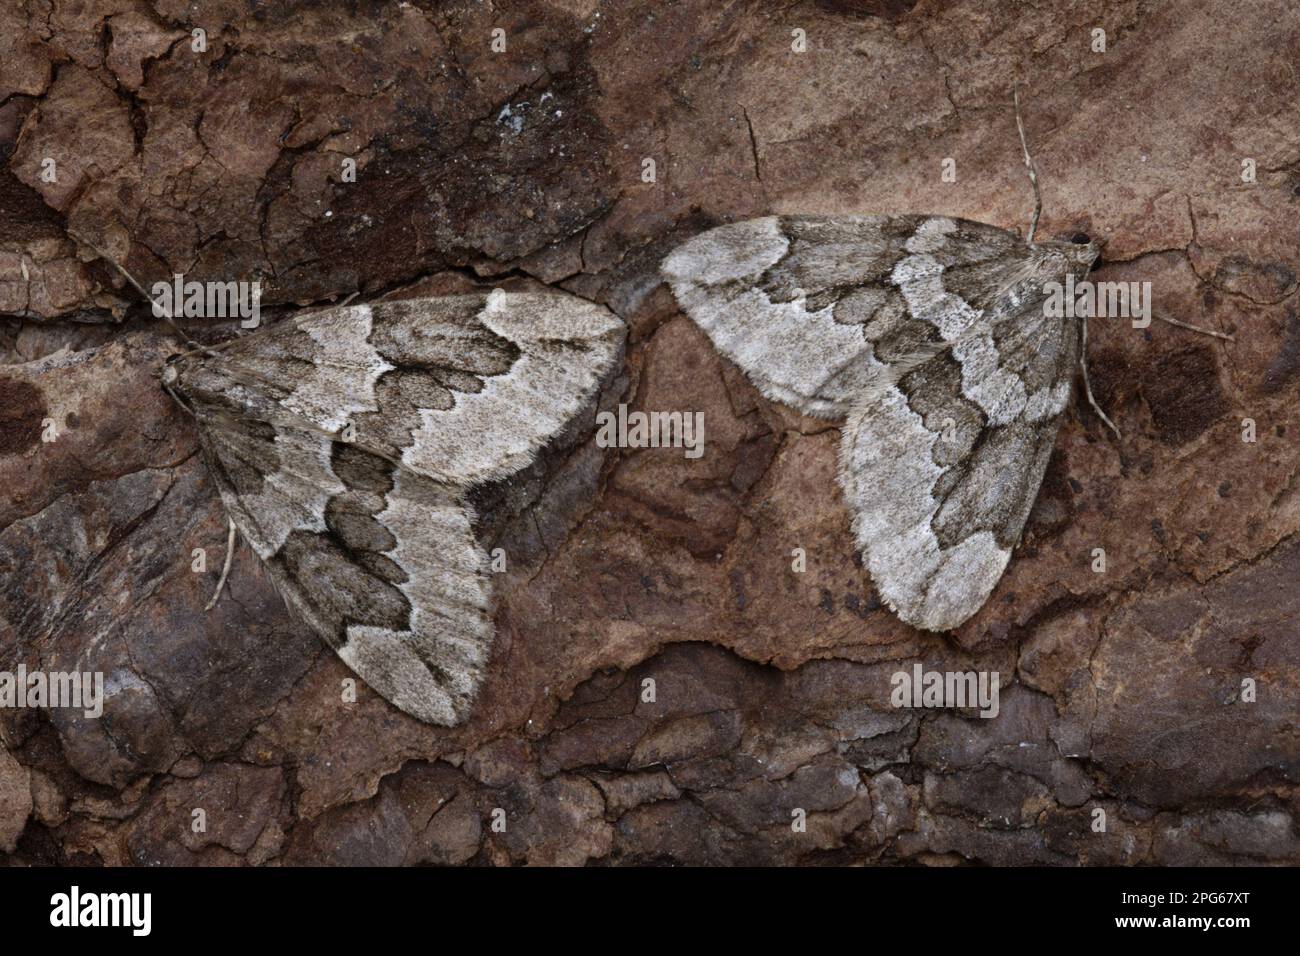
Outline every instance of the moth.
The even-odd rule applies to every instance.
[[[881,597],[906,623],[936,632],[955,628],[979,610],[1004,571],[1040,485],[1081,352],[1078,321],[1044,318],[1045,282],[1084,277],[1100,251],[1096,243],[1026,242],[1012,232],[975,222],[938,216],[839,216],[835,218],[772,216],[716,227],[683,244],[664,261],[661,269],[682,308],[767,397],[814,417],[844,421],[837,475],[853,517],[853,533]]]
[[[259,557],[289,608],[330,646],[369,686],[398,708],[430,724],[452,725],[464,719],[481,683],[494,634],[488,560],[474,533],[473,491],[516,474],[593,399],[621,353],[625,326],[605,308],[563,293],[494,292],[344,306],[310,312],[219,346],[173,356],[162,369],[162,384],[195,418],[202,453],[232,525],[223,582],[237,529]]]
[[[683,243],[662,262],[661,272],[683,310],[768,398],[811,416],[843,422],[838,475],[857,544],[882,599],[908,624],[936,632],[956,628],[981,608],[1004,572],[1037,495],[1078,365],[1086,371],[1086,319],[1047,317],[1048,284],[1083,279],[1100,254],[1100,243],[1079,235],[1072,241],[1034,241],[1041,201],[1017,105],[1017,122],[1037,205],[1027,236],[978,222],[931,215],[771,216],[718,226]]]

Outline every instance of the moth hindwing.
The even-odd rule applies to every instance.
[[[610,312],[569,294],[494,293],[397,301],[317,310],[203,354],[192,354],[170,364],[163,380],[196,417],[201,447],[231,520],[265,564],[290,609],[322,637],[357,674],[395,706],[427,722],[450,725],[463,719],[482,680],[493,635],[487,559],[473,533],[469,497],[476,487],[506,478],[528,465],[542,447],[591,402],[621,352],[624,327]]]
[[[1000,578],[1041,483],[1081,352],[1078,320],[1046,317],[1047,283],[1085,276],[1100,251],[1096,243],[1026,242],[1012,231],[942,216],[767,217],[716,227],[679,246],[661,267],[683,310],[706,332],[721,353],[741,367],[765,396],[813,416],[843,422],[839,474],[855,537],[881,596],[909,625],[939,631],[955,628],[979,610]]]

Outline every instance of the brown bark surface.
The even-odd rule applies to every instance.
[[[785,4],[563,0],[533,4],[95,0],[15,0],[0,12],[0,333],[0,668],[103,671],[109,696],[99,720],[68,711],[0,710],[0,861],[119,864],[413,863],[1299,863],[1300,811],[1300,318],[1300,10],[1286,0],[1005,4],[968,0],[830,0]],[[482,531],[505,550],[492,672],[469,723],[448,731],[408,719],[362,685],[355,704],[339,699],[347,668],[287,613],[251,551],[240,548],[222,601],[206,615],[226,525],[189,420],[158,387],[157,368],[176,345],[95,249],[142,278],[264,279],[264,303],[279,310],[401,290],[551,284],[607,305],[629,325],[627,364],[602,401],[641,409],[703,411],[707,449],[696,461],[673,449],[601,450],[589,439],[551,459],[523,493],[531,507]],[[945,213],[1023,230],[1032,207],[1010,100],[1017,79],[1045,198],[1041,236],[1085,232],[1108,240],[1097,280],[1148,281],[1166,315],[1235,334],[1234,342],[1114,318],[1091,323],[1093,391],[1125,436],[1117,441],[1079,399],[1068,413],[1024,539],[987,606],[952,636],[913,631],[880,606],[858,559],[834,474],[839,429],[764,400],[679,311],[655,269],[673,245],[713,223],[771,213]],[[892,708],[890,674],[924,668],[1000,672],[1000,715]],[[209,573],[191,572],[192,549],[207,549]],[[791,571],[792,549],[806,550],[807,571]]]

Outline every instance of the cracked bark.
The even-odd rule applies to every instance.
[[[37,3],[0,13],[0,311],[6,315],[0,390],[33,387],[44,402],[36,418],[11,403],[0,455],[0,665],[103,670],[115,692],[102,720],[0,710],[0,859],[17,863],[1026,863],[1300,863],[1300,496],[1296,495],[1298,109],[1287,38],[1300,24],[1285,3],[1227,9],[1213,1],[1170,12],[1127,1],[1086,8],[1056,1],[1011,13],[982,5],[821,1],[783,6],[538,3],[490,16],[474,4],[391,6],[365,19],[348,4],[284,4],[254,17],[236,3],[201,24],[180,0],[89,4],[69,16]],[[480,536],[506,549],[492,676],[469,724],[446,732],[408,720],[367,691],[343,704],[344,667],[290,619],[246,548],[214,613],[201,615],[213,578],[189,572],[191,550],[224,546],[224,518],[195,452],[192,425],[159,390],[154,372],[173,345],[139,308],[118,325],[131,295],[79,239],[118,253],[138,277],[267,278],[267,319],[347,295],[552,283],[612,307],[630,326],[626,367],[601,404],[704,411],[708,446],[698,461],[667,450],[600,451],[583,433],[566,436],[517,486],[490,489]],[[1238,336],[1212,345],[1176,329],[1096,322],[1090,364],[1098,398],[1127,436],[1113,443],[1082,406],[1070,410],[1022,544],[988,606],[952,637],[915,633],[878,607],[854,549],[834,476],[838,428],[764,401],[677,311],[654,269],[673,244],[714,222],[775,212],[942,212],[1022,228],[1028,195],[1010,105],[1010,82],[1018,78],[1044,193],[1043,236],[1085,231],[1109,239],[1099,280],[1152,282],[1158,309]],[[928,669],[1000,671],[1000,717],[892,708],[890,675],[919,661]],[[41,182],[39,160],[60,149],[63,182]],[[1088,29],[1100,22],[1111,36],[1104,57],[1087,50]],[[29,440],[48,416],[65,430],[53,445]],[[958,158],[959,182],[939,182],[940,159]],[[1242,155],[1257,159],[1258,182],[1238,182]],[[492,27],[507,29],[507,54],[487,50]],[[185,38],[200,24],[210,49],[196,55]],[[808,31],[809,53],[790,52],[792,28]],[[356,158],[357,183],[343,183],[337,164]],[[642,158],[656,159],[657,183],[640,181]],[[807,572],[790,572],[792,548],[806,549]],[[207,834],[189,830],[194,808],[207,811]],[[1108,573],[1092,573],[1093,548],[1105,548]],[[1194,64],[1230,63],[1212,82]],[[1242,678],[1256,681],[1255,703],[1240,700]],[[206,342],[229,331],[192,328]]]

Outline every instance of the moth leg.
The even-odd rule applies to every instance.
[[[1090,405],[1100,418],[1114,433],[1117,439],[1123,439],[1120,431],[1096,402],[1091,388],[1087,365],[1088,324],[1086,314],[1082,319],[1082,339],[1080,353],[1080,363],[1087,399]]]
[[[212,597],[204,608],[205,612],[210,611],[218,601],[232,565],[234,547],[236,536],[236,524],[228,515],[228,534],[227,545],[223,565],[215,591]]]
[[[1013,85],[1013,99],[1016,122],[1025,162],[1031,182],[1035,199],[1035,207],[1025,243],[1032,245],[1034,236],[1041,212],[1042,202],[1034,164],[1031,157],[1021,116],[1017,85]]]
[[[1229,341],[1236,341],[1232,335],[1194,325],[1169,317],[1157,312],[1153,312],[1152,316],[1170,325],[1182,328],[1202,334],[1215,337]]]

